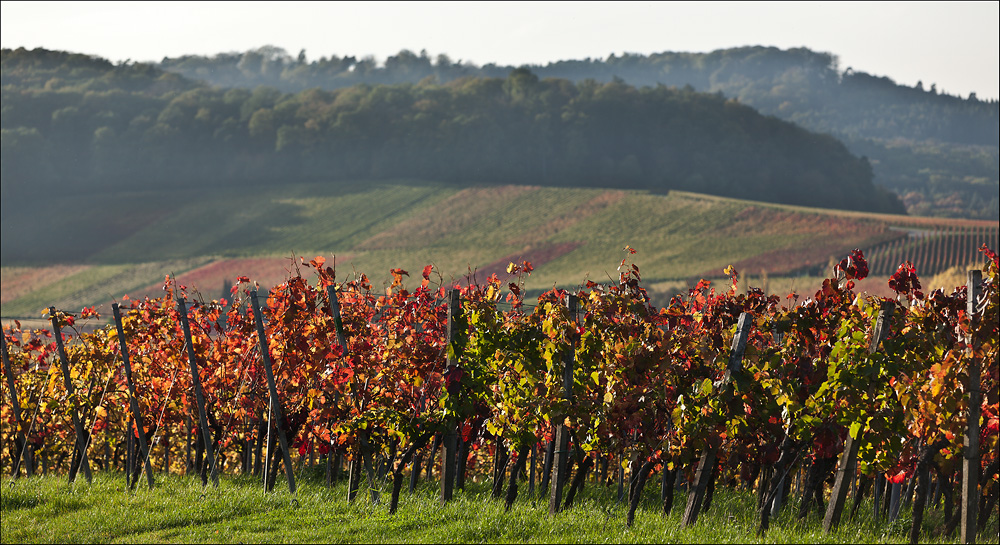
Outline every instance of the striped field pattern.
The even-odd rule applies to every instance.
[[[890,276],[903,261],[911,261],[921,276],[935,275],[955,266],[965,266],[982,261],[978,250],[983,244],[992,249],[998,248],[998,224],[990,225],[977,224],[969,225],[946,225],[928,228],[899,226],[893,229],[900,231],[900,236],[873,249],[869,255],[869,263],[872,274],[876,276]]]
[[[86,222],[74,222],[70,203],[53,203],[67,222],[55,232],[73,235],[71,247],[87,242],[87,258],[61,252],[41,242],[37,250],[62,260],[6,257],[0,271],[2,318],[33,318],[50,305],[69,311],[131,297],[159,294],[167,274],[212,300],[239,276],[247,276],[265,289],[282,282],[305,259],[321,255],[336,268],[338,280],[364,272],[376,285],[391,282],[389,270],[397,267],[415,273],[432,263],[444,282],[482,281],[494,273],[503,278],[508,262],[531,261],[535,269],[524,288],[533,292],[616,280],[624,246],[639,250],[635,261],[658,298],[684,292],[700,279],[724,279],[723,269],[732,264],[746,278],[769,278],[773,290],[809,285],[803,278],[828,276],[831,266],[857,247],[863,250],[871,265],[872,292],[881,294],[886,280],[902,262],[911,261],[922,279],[948,269],[981,263],[980,245],[997,249],[997,222],[863,213],[781,205],[680,192],[663,195],[639,191],[516,186],[461,187],[422,181],[395,180],[326,184],[296,184],[236,193],[213,188],[107,197],[107,203],[86,202]],[[87,231],[85,227],[103,217],[98,205],[114,210],[129,209],[136,220],[112,230]],[[14,252],[18,242],[16,229],[4,229],[4,251]]]

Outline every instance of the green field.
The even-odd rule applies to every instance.
[[[908,237],[907,230],[976,228],[995,240],[996,223],[864,214],[778,205],[677,192],[661,195],[640,191],[509,186],[458,187],[439,183],[408,181],[361,181],[352,183],[255,186],[239,192],[216,189],[171,188],[153,192],[53,196],[49,211],[15,210],[3,217],[3,264],[0,268],[0,296],[3,318],[36,317],[50,304],[72,312],[84,306],[107,304],[125,295],[155,294],[167,273],[212,299],[221,295],[223,282],[244,274],[266,286],[280,282],[295,267],[292,258],[322,255],[336,262],[339,279],[364,271],[376,285],[389,281],[389,270],[398,266],[416,275],[426,264],[434,264],[446,281],[459,281],[475,270],[479,279],[503,271],[509,261],[529,260],[536,266],[527,286],[532,292],[615,278],[625,245],[638,249],[635,261],[657,296],[663,299],[703,278],[721,277],[721,270],[731,263],[761,286],[768,277],[774,292],[792,286],[807,293],[819,286],[810,280],[826,273],[831,262],[858,246],[871,256]],[[941,261],[942,268],[965,264]]]
[[[159,475],[157,488],[151,492],[142,487],[130,494],[120,473],[98,473],[89,487],[82,479],[70,486],[61,475],[12,482],[5,476],[2,481],[2,542],[228,542],[232,543],[297,542],[349,543],[364,542],[543,542],[629,543],[688,542],[735,543],[755,541],[756,519],[752,494],[719,486],[710,510],[699,517],[697,524],[685,529],[679,526],[685,499],[683,491],[675,494],[672,513],[664,518],[658,506],[659,487],[650,482],[631,529],[625,527],[625,505],[615,501],[613,488],[588,483],[576,505],[553,518],[548,517],[546,500],[527,498],[525,482],[512,511],[505,514],[502,502],[489,499],[489,483],[471,483],[448,504],[440,507],[434,482],[424,482],[412,496],[403,491],[399,512],[388,515],[385,490],[380,504],[375,505],[363,494],[353,503],[346,502],[346,483],[327,489],[318,471],[301,477],[296,506],[279,479],[274,493],[264,494],[254,478],[223,478],[219,489],[203,489],[196,478]],[[868,503],[854,522],[845,522],[836,534],[823,534],[819,515],[813,512],[804,520],[795,519],[796,504],[785,506],[763,541],[774,543],[905,543],[910,522],[907,508],[894,523],[872,523]],[[935,534],[942,525],[940,510],[931,510],[924,519],[924,542],[956,542]],[[997,543],[997,520],[995,515],[979,538],[982,543]]]

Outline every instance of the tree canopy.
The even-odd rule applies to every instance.
[[[562,78],[578,83],[590,79],[604,84],[618,79],[637,87],[662,85],[681,88],[688,85],[699,91],[724,94],[765,113],[838,138],[855,154],[871,158],[877,183],[905,197],[910,213],[1000,219],[1000,172],[997,167],[1000,150],[1000,109],[996,100],[979,100],[974,93],[964,98],[939,91],[935,84],[899,85],[891,79],[841,67],[836,55],[799,48],[784,50],[772,47],[753,46],[718,50],[707,53],[665,52],[648,55],[627,54],[599,59],[565,60],[526,67],[540,78]],[[280,48],[267,46],[242,53],[164,58],[159,68],[225,87],[252,87],[264,84],[289,93],[315,87],[331,90],[361,84],[417,83],[426,78],[442,83],[465,77],[506,77],[515,67],[490,64],[478,66],[439,55],[403,50],[379,63],[372,57],[328,55],[309,61],[304,50],[295,58]]]
[[[231,186],[310,179],[324,180],[418,178],[463,184],[500,183],[631,188],[658,191],[678,189],[782,203],[871,211],[902,212],[898,197],[874,185],[870,161],[852,155],[840,141],[759,112],[721,93],[699,93],[689,86],[680,89],[663,85],[637,87],[618,80],[607,81],[542,78],[528,68],[511,69],[504,77],[464,76],[442,83],[424,77],[418,83],[358,84],[334,89],[310,88],[290,93],[262,84],[251,89],[212,87],[144,64],[118,64],[75,54],[23,49],[2,51],[3,202],[5,207],[44,190],[134,189],[145,184],[213,184]],[[237,64],[256,74],[286,73],[291,65],[306,66],[303,54],[295,61],[277,49],[241,55]],[[360,60],[347,71],[368,70]],[[410,67],[416,60],[392,61]]]

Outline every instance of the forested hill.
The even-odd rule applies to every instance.
[[[2,51],[3,207],[24,206],[24,199],[37,199],[52,191],[140,188],[165,184],[216,184],[242,189],[253,183],[279,184],[285,181],[418,178],[464,184],[496,183],[631,188],[659,191],[678,189],[775,202],[857,210],[899,212],[903,209],[896,196],[874,186],[869,161],[854,156],[835,138],[811,132],[719,95],[659,86],[638,88],[619,81],[574,83],[564,79],[540,79],[528,69],[516,69],[501,77],[467,77],[440,84],[428,80],[392,85],[360,84],[333,90],[310,89],[289,94],[263,85],[250,89],[209,87],[140,63],[116,65],[84,56],[46,51]]]
[[[667,52],[648,55],[612,55],[605,59],[563,60],[543,65],[525,66],[542,79],[550,77],[581,81],[587,79],[608,83],[618,77],[634,87],[663,85],[681,87],[689,85],[699,91],[718,92],[754,106],[761,111],[783,117],[816,130],[858,137],[915,139],[978,145],[997,145],[1000,133],[997,101],[953,96],[937,90],[936,83],[911,87],[849,68],[840,71],[837,56],[801,48],[785,50],[759,46],[719,50],[708,53]],[[481,65],[454,62],[445,54],[432,59],[424,52],[418,55],[406,49],[378,64],[372,57],[332,56],[308,61],[304,49],[296,59],[280,48],[267,46],[241,53],[165,58],[158,64],[161,69],[224,87],[271,86],[290,93],[314,87],[332,89],[364,83],[373,84],[415,83],[429,76],[441,83],[468,76],[505,77],[515,66]]]
[[[798,124],[813,131],[829,133],[844,141],[853,153],[871,158],[877,182],[903,195],[910,213],[997,219],[1000,215],[1000,160],[1000,108],[997,101],[949,95],[930,81],[911,87],[897,84],[890,79],[839,66],[837,56],[801,48],[785,50],[759,46],[719,50],[708,53],[667,52],[649,55],[610,56],[605,59],[566,60],[527,67],[541,79],[552,77],[578,82],[589,79],[604,83],[620,79],[633,86],[690,86],[699,91],[720,92],[760,111]],[[364,83],[373,84],[417,83],[427,77],[443,83],[467,76],[506,77],[514,67],[489,64],[481,67],[452,60],[446,55],[429,56],[405,50],[379,64],[371,57],[329,55],[309,60],[304,50],[294,57],[281,48],[267,46],[240,53],[162,59],[159,68],[225,87],[253,87],[264,84],[291,93],[314,87],[333,89]]]

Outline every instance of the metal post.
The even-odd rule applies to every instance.
[[[693,525],[696,521],[702,505],[709,482],[712,478],[715,466],[718,446],[717,442],[707,441],[701,458],[698,464],[694,486],[689,492],[687,504],[682,519],[682,526]],[[724,385],[732,381],[734,376],[742,372],[742,361],[753,320],[749,313],[743,312],[740,316],[737,326],[737,330],[733,338],[729,360],[723,381]]]
[[[180,316],[181,323],[187,349],[188,357],[199,414],[199,424],[205,444],[206,453],[209,464],[210,473],[214,486],[218,487],[218,476],[215,461],[213,438],[208,423],[206,405],[201,383],[200,374],[194,349],[187,313],[186,301],[178,298],[177,309]]]
[[[569,432],[564,423],[559,422],[556,427],[556,431],[554,439],[555,445],[553,460],[554,477],[550,490],[549,515],[554,515],[561,510],[562,494],[567,476],[570,454],[568,450]],[[575,349],[572,345],[566,352],[562,354],[563,370],[562,376],[563,382],[563,398],[568,401],[572,401],[573,374],[575,362]],[[571,322],[575,324],[579,321],[578,316],[579,304],[578,297],[571,293],[567,298],[567,305]]]
[[[533,443],[531,446],[530,460],[529,481],[528,495],[533,497],[535,488],[536,471],[537,461],[537,443]]]
[[[271,402],[271,415],[274,419],[279,442],[283,453],[283,458],[289,490],[293,495],[296,491],[296,487],[287,438],[283,426],[283,413],[277,391],[264,327],[262,314],[258,300],[257,291],[253,290],[250,294],[256,322],[259,343],[263,366],[267,380]]]
[[[442,444],[442,473],[440,497],[440,501],[443,505],[452,499],[456,472],[456,452],[458,447],[457,422],[451,421],[448,426],[449,431],[444,434]],[[456,352],[457,348],[453,345],[457,326],[456,322],[461,312],[461,307],[459,298],[460,294],[458,289],[452,289],[449,295],[448,318],[447,326],[448,344]],[[447,368],[452,369],[458,365],[457,352],[452,356],[450,352],[448,357]]]
[[[978,526],[977,518],[980,498],[979,485],[979,474],[981,470],[980,454],[980,428],[979,424],[981,408],[982,391],[980,363],[975,356],[975,346],[976,340],[970,331],[968,342],[970,354],[968,369],[968,384],[967,426],[964,443],[961,520],[961,543],[968,544],[975,543]],[[967,312],[970,322],[970,328],[977,324],[980,318],[978,309],[982,280],[982,272],[978,270],[969,270],[967,278]]]
[[[338,290],[332,285],[326,287],[331,310],[331,313],[334,320],[335,330],[339,343],[342,348],[344,357],[349,354],[349,350],[343,325],[339,302],[337,295]]]
[[[900,507],[902,487],[902,483],[892,483],[890,488],[889,513],[888,523],[896,520],[898,516]]]
[[[133,421],[138,437],[138,443],[147,479],[149,489],[152,490],[154,484],[152,468],[149,459],[149,451],[146,441],[142,416],[141,416],[135,389],[127,344],[123,327],[123,323],[118,303],[112,303],[112,309],[116,325],[122,359],[126,373],[126,380],[130,398],[130,408],[133,414]],[[132,481],[130,488],[134,488],[136,482]]]
[[[785,485],[785,482],[788,476],[784,475],[779,483],[779,487],[772,503],[771,508],[771,517],[776,518],[780,512],[783,502],[784,498],[782,497]]]
[[[2,347],[2,361],[4,372],[12,402],[15,420],[15,426],[17,429],[17,439],[22,449],[22,456],[24,461],[27,477],[33,477],[33,466],[29,447],[24,434],[28,428],[22,417],[21,407],[19,401],[8,352],[5,335],[0,334],[0,347]],[[18,477],[20,471],[17,471],[16,454],[15,455],[15,465],[14,479]]]
[[[838,526],[847,498],[848,492],[855,477],[857,464],[857,457],[863,437],[863,430],[858,430],[856,437],[848,435],[843,451],[838,464],[835,481],[825,515],[823,524],[825,532],[829,533]],[[880,308],[872,338],[869,347],[869,354],[874,353],[888,334],[895,304],[891,301],[883,301]],[[869,386],[869,395],[873,395],[875,383]]]
[[[74,482],[80,465],[84,468],[85,476],[88,484],[92,483],[92,475],[87,454],[87,436],[84,431],[82,423],[75,407],[70,410],[76,434],[76,448],[79,454],[79,463],[74,463],[77,461],[72,459],[69,477],[69,483]],[[55,306],[49,308],[50,319],[53,327],[53,331],[56,341],[59,358],[63,375],[67,399],[71,398],[75,390],[71,381],[68,360],[63,342],[61,330]]]

